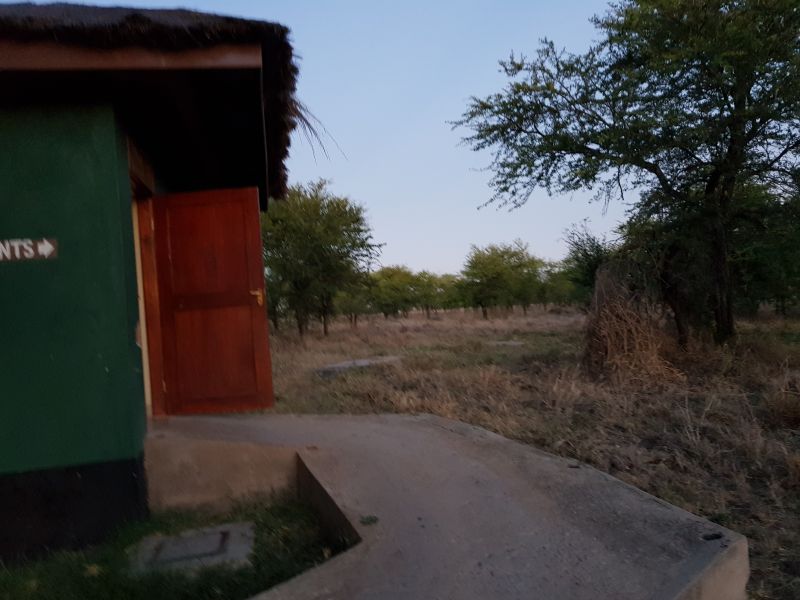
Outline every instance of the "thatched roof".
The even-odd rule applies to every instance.
[[[267,126],[267,148],[270,194],[277,198],[285,193],[287,177],[284,162],[287,156],[291,132],[296,125],[300,112],[294,96],[297,72],[287,27],[279,24],[210,14],[187,10],[102,7],[59,3],[43,5],[25,4],[0,4],[0,38],[24,42],[54,42],[88,48],[105,49],[128,47],[141,47],[166,51],[175,51],[210,47],[221,44],[259,44],[262,49],[264,108]]]

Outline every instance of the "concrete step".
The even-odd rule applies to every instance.
[[[749,570],[745,537],[679,509],[588,466],[553,456],[472,426],[431,416],[271,416],[242,418],[180,418],[158,425],[153,435],[214,443],[233,443],[296,450],[301,464],[361,540],[357,545],[316,568],[257,597],[261,600],[364,599],[420,599],[663,600],[744,600]]]

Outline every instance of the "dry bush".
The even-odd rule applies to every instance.
[[[595,291],[587,321],[587,341],[584,361],[590,374],[594,376],[609,375],[619,384],[626,381],[638,385],[677,381],[683,377],[682,373],[665,359],[665,347],[671,344],[671,340],[659,325],[655,316],[656,311],[644,301],[637,302],[630,295],[611,270],[601,270],[597,275]]]

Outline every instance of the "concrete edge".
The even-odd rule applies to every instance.
[[[475,441],[479,439],[486,443],[502,442],[506,444],[510,441],[524,451],[533,452],[550,460],[554,460],[568,464],[575,463],[582,469],[590,469],[607,481],[623,486],[643,499],[682,513],[688,518],[704,525],[711,523],[715,529],[708,532],[715,536],[708,541],[717,541],[717,535],[721,534],[719,542],[723,544],[724,551],[715,554],[713,560],[698,571],[693,579],[680,589],[668,590],[653,600],[747,600],[747,586],[750,576],[749,553],[749,544],[746,536],[668,502],[637,487],[583,462],[569,459],[549,453],[538,448],[507,438],[482,427],[441,417],[428,413],[420,413],[414,417],[419,421]]]
[[[300,500],[311,505],[320,519],[327,542],[331,543],[339,552],[328,560],[298,574],[292,578],[262,592],[247,600],[295,600],[299,597],[318,600],[337,597],[338,588],[330,586],[335,585],[342,580],[332,575],[351,571],[357,569],[369,551],[372,544],[359,531],[359,527],[349,519],[342,508],[333,498],[323,484],[314,474],[298,451],[297,460],[298,473],[297,492]]]
[[[362,540],[361,536],[336,502],[322,484],[314,475],[298,453],[297,456],[297,482],[296,487],[298,500],[309,505],[316,513],[320,521],[326,540],[333,550],[346,551]]]
[[[710,523],[713,527],[715,532],[719,530],[734,544],[742,541],[747,542],[746,536],[723,526],[709,521],[707,517],[695,514],[658,497],[591,465],[576,459],[571,459],[547,452],[536,447],[498,434],[482,427],[441,417],[428,413],[420,413],[417,417],[419,421],[428,423],[432,426],[443,429],[474,441],[479,437],[486,443],[498,442],[506,444],[510,442],[516,446],[518,450],[528,453],[533,452],[544,458],[571,466],[592,471],[607,482],[626,488],[643,499],[682,513],[688,518],[704,525]]]
[[[738,539],[734,539],[724,552],[717,555],[711,564],[697,574],[694,580],[687,585],[683,591],[669,597],[678,600],[746,600],[748,596],[746,590],[750,575],[749,560],[749,547],[747,538],[740,535]],[[746,565],[746,569],[742,569],[742,564]]]

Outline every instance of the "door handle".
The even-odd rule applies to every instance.
[[[256,290],[251,290],[249,291],[250,295],[254,296],[256,299],[258,306],[263,306],[264,302],[264,294],[262,289],[254,289]]]

